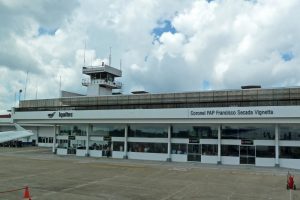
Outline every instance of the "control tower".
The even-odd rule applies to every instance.
[[[82,80],[82,85],[87,87],[87,96],[95,96],[112,95],[112,90],[115,89],[121,89],[122,87],[122,83],[120,82],[116,82],[115,79],[117,77],[121,77],[122,75],[122,71],[105,64],[102,62],[103,63],[99,66],[91,66],[87,67],[83,66],[82,73],[87,75],[90,77]]]

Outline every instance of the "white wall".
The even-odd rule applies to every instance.
[[[180,162],[187,162],[187,154],[171,154],[171,161]]]
[[[279,159],[279,163],[280,167],[291,168],[296,169],[300,169],[300,159]]]
[[[125,154],[123,151],[113,151],[112,153],[112,157],[115,158],[123,158]]]
[[[102,157],[102,150],[89,150],[89,153],[90,157]]]
[[[168,143],[168,138],[151,138],[135,137],[128,137],[128,142],[137,142],[152,143]]]
[[[39,127],[39,131],[38,135],[41,137],[53,137],[54,135],[54,128],[53,126],[51,127]]]
[[[53,147],[53,143],[38,143],[38,146],[41,147]]]
[[[200,139],[200,144],[218,144],[218,139]]]
[[[256,160],[256,164],[254,165],[259,166],[270,167],[274,167],[275,165],[275,158],[258,158],[257,156]]]
[[[259,146],[275,146],[275,140],[254,140],[253,143],[254,141],[254,145]]]
[[[67,149],[57,148],[57,155],[67,155]]]
[[[168,157],[168,155],[167,154],[153,153],[148,153],[132,152],[128,152],[128,158],[131,159],[149,160],[166,161]]]
[[[84,156],[82,157],[86,156],[87,152],[85,149],[76,149],[76,156]]]
[[[300,141],[285,141],[281,140],[280,142],[279,140],[279,146],[300,146]]]
[[[239,165],[240,163],[240,158],[238,157],[225,156],[221,156],[221,162],[222,164],[231,165]]]
[[[213,156],[201,155],[201,163],[204,163],[217,164],[218,160],[218,156]]]
[[[222,139],[221,141],[221,145],[241,145],[241,140],[226,139]]]

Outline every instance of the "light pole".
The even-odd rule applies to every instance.
[[[19,106],[20,108],[20,103],[22,90],[21,88],[19,91]]]

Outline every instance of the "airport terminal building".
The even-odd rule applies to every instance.
[[[84,80],[82,84],[88,87],[88,96],[79,96],[65,95],[60,98],[53,99],[27,100],[21,101],[19,107],[13,109],[10,120],[32,130],[36,134],[29,139],[36,142],[40,146],[53,147],[53,152],[59,155],[69,155],[99,157],[106,156],[109,151],[112,158],[186,162],[191,161],[195,162],[234,165],[275,166],[300,169],[300,87],[267,89],[261,88],[256,88],[233,90],[169,93],[153,94],[142,92],[128,95],[116,94],[111,93],[112,89],[120,88],[122,84],[115,81],[115,77],[121,77],[121,71],[106,65],[95,67],[84,67],[82,72],[90,76],[88,80]],[[2,125],[1,129],[9,129],[9,127]]]

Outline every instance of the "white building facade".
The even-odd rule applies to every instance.
[[[24,101],[20,108],[12,111],[12,121],[32,130],[36,134],[31,139],[36,141],[39,146],[53,147],[53,152],[59,155],[70,155],[99,157],[106,156],[109,151],[112,158],[186,162],[191,161],[205,163],[233,165],[249,165],[275,167],[283,167],[300,169],[300,105],[281,105],[271,106],[242,106],[244,105],[231,106],[228,100],[225,107],[218,104],[212,104],[206,107],[195,107],[204,104],[188,103],[174,108],[174,102],[168,102],[164,104],[155,104],[151,101],[145,104],[141,100],[137,101],[133,98],[143,99],[152,98],[150,94],[144,95],[122,95],[105,97],[115,101],[127,97],[127,104],[122,107],[115,102],[105,107],[89,107],[79,103],[83,101],[90,102],[93,97],[80,97],[75,104],[62,107],[52,102],[50,108],[35,101],[29,102]],[[102,105],[101,101],[104,97],[98,97],[97,105]],[[161,102],[166,101],[171,98],[160,97]],[[186,97],[186,102],[195,100]],[[201,92],[192,94],[201,96]],[[207,100],[206,105],[214,101]],[[34,102],[39,106],[33,107]],[[184,93],[173,94],[179,96]],[[59,99],[61,105],[63,100]]]

